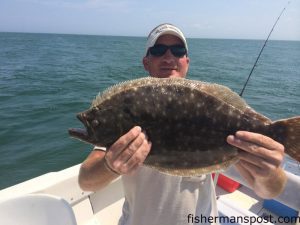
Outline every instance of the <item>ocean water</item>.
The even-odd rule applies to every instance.
[[[82,162],[93,147],[69,137],[67,131],[71,127],[81,127],[80,122],[75,118],[76,113],[88,108],[92,99],[101,91],[110,86],[119,82],[148,75],[142,67],[142,59],[144,52],[145,37],[124,37],[100,36],[44,34],[7,33],[0,33],[0,181],[0,189],[7,187],[51,171],[57,171]],[[293,116],[300,115],[300,42],[286,41],[269,41],[244,93],[244,98],[254,109],[274,120]],[[189,78],[222,84],[232,88],[235,92],[240,92],[263,44],[263,40],[188,39],[190,62]]]

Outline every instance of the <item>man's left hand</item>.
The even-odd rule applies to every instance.
[[[286,181],[286,176],[284,172],[281,167],[284,157],[284,147],[283,145],[268,137],[261,134],[244,131],[238,131],[234,136],[232,135],[228,136],[227,141],[230,144],[240,149],[239,153],[239,157],[240,161],[236,165],[237,169],[250,185],[256,193],[258,195],[263,198],[272,198],[280,194],[284,188]]]

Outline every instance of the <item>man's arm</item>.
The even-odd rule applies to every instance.
[[[239,154],[240,161],[236,165],[236,167],[239,172],[245,179],[253,189],[257,195],[263,198],[273,198],[279,195],[283,190],[285,186],[287,178],[281,166],[284,156],[284,146],[270,138],[266,136],[260,134],[244,131],[238,131],[235,135],[231,135],[227,138],[227,142],[232,145],[237,147],[242,150]]]
[[[82,189],[86,191],[95,191],[103,187],[104,187],[119,176],[119,175],[114,173],[107,168],[106,168],[104,164],[105,152],[103,151],[93,150],[82,164],[80,168],[79,177],[79,184],[81,188]]]
[[[147,139],[147,137],[140,127],[134,127],[127,133],[118,139],[107,151],[107,153],[103,151],[93,150],[84,162],[82,163],[79,174],[79,184],[82,189],[88,191],[95,191],[99,189],[104,187],[120,175],[123,174],[133,173],[137,168],[137,167],[143,163],[151,148],[151,143]]]

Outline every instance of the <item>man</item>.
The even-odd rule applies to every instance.
[[[122,216],[119,225],[157,224],[188,224],[187,218],[189,214],[207,217],[212,216],[217,216],[215,193],[213,183],[210,175],[205,175],[198,177],[178,177],[166,175],[146,167],[141,166],[151,149],[151,141],[138,125],[121,137],[110,147],[108,153],[96,147],[82,164],[79,177],[79,183],[82,189],[86,190],[95,191],[103,187],[121,174],[124,187],[125,199]],[[284,146],[268,137],[255,133],[239,131],[234,135],[230,135],[226,142],[243,150],[239,155],[240,160],[235,167],[259,196],[265,198],[271,198],[280,194],[284,187],[286,180],[285,174],[280,167],[284,154]],[[175,77],[185,78],[189,67],[188,47],[183,33],[176,27],[170,24],[162,24],[150,31],[146,46],[146,54],[143,60],[144,69],[149,72],[150,76],[162,78]]]

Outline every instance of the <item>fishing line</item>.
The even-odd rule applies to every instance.
[[[256,59],[256,60],[250,72],[246,81],[240,94],[238,95],[242,96],[245,89],[252,74],[263,51],[265,46],[266,46],[267,41],[268,43],[269,38],[281,16],[285,10],[286,8],[290,3],[290,0],[285,7],[284,7],[274,24],[270,32],[261,49],[257,58]]]

